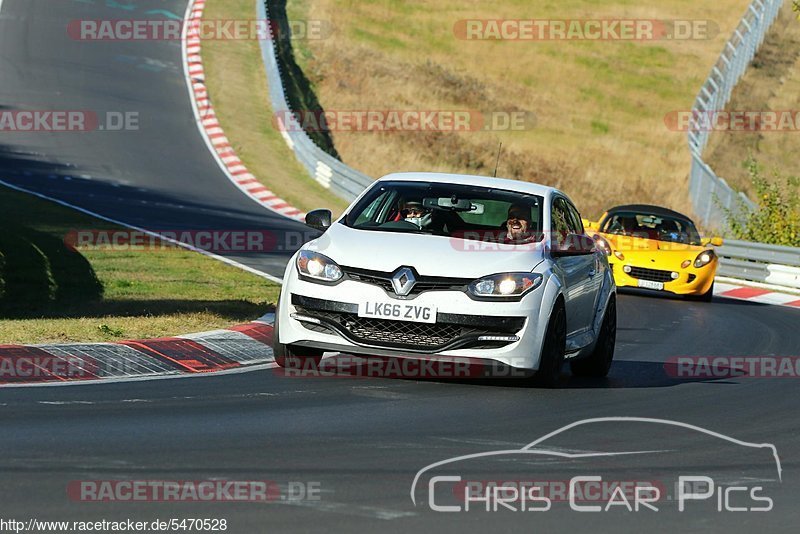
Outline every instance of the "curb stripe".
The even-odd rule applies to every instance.
[[[28,386],[93,382],[107,380],[137,380],[184,375],[197,375],[262,366],[274,362],[271,346],[272,326],[260,321],[226,329],[183,336],[144,340],[132,340],[115,343],[94,343],[26,346],[22,345],[0,345],[0,387]]]
[[[240,325],[229,328],[229,330],[242,333],[250,337],[267,345],[271,346],[273,338],[273,326],[261,323],[251,323],[244,325]]]
[[[143,352],[159,359],[164,359],[190,372],[211,372],[240,366],[240,364],[202,345],[196,341],[182,338],[164,338],[142,341],[126,342],[122,344],[132,346]]]
[[[193,104],[199,127],[211,144],[209,148],[213,148],[220,157],[224,150],[224,158],[219,157],[218,162],[235,185],[242,184],[236,178],[243,175],[252,176],[237,156],[236,151],[230,146],[230,142],[225,136],[222,128],[217,120],[210,116],[216,116],[206,86],[201,83],[192,83],[204,80],[204,69],[202,57],[202,44],[199,36],[186,34],[184,39],[183,60],[190,78],[189,83],[193,97]],[[261,197],[254,195],[252,190],[239,187],[242,192],[267,209],[292,219],[304,221],[305,213],[279,198],[265,186],[263,191],[268,192],[270,200],[277,199],[275,203],[265,202]],[[204,0],[190,0],[190,4],[187,8],[185,22],[194,23],[201,21],[206,6]]]
[[[70,366],[69,361],[51,354],[40,348],[27,346],[9,345],[0,345],[0,384],[11,383],[65,381],[69,378],[53,373],[51,369],[40,366],[47,361],[59,362],[59,366]],[[85,376],[73,378],[77,380],[87,380],[97,376],[92,373]],[[26,363],[25,369],[21,368],[21,360]],[[23,376],[28,373],[34,376]]]
[[[728,291],[721,294],[723,296],[745,299],[749,299],[772,293],[771,291],[762,289],[747,287],[743,287]]]

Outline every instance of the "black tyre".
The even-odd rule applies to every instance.
[[[714,281],[707,292],[701,295],[689,296],[689,300],[704,302],[711,302],[713,298],[714,288]]]
[[[555,305],[550,318],[544,342],[538,371],[534,374],[533,379],[534,384],[541,387],[554,387],[558,383],[563,365],[566,345],[566,314],[563,301],[559,299]]]
[[[615,296],[612,295],[608,303],[601,327],[600,333],[594,350],[590,356],[570,362],[570,366],[572,374],[578,376],[605,377],[608,373],[612,364],[615,347],[617,324],[616,301]]]
[[[279,343],[279,327],[278,314],[276,309],[275,321],[273,327],[273,337],[272,341],[273,355],[276,363],[280,368],[305,369],[307,365],[313,364],[313,369],[318,369],[323,355],[324,350],[300,347],[295,347],[291,345],[283,344]]]

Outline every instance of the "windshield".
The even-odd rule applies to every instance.
[[[617,212],[609,215],[599,230],[604,233],[629,236],[655,240],[693,245],[701,245],[700,236],[694,224],[689,219],[666,216],[658,216],[646,213],[624,212]]]
[[[504,190],[454,184],[397,181],[381,183],[368,192],[345,217],[343,222],[349,227],[364,230],[429,234],[464,239],[472,239],[518,243],[542,240],[542,197]]]

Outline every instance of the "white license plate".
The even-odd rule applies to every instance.
[[[647,280],[638,280],[638,287],[643,288],[657,290],[664,290],[664,284],[660,282],[656,282]]]
[[[437,316],[437,308],[433,306],[427,306],[401,302],[390,303],[382,302],[366,302],[359,305],[358,312],[358,317],[372,318],[399,321],[406,321],[436,324]]]

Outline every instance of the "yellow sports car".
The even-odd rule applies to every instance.
[[[665,208],[646,205],[622,205],[608,210],[597,223],[584,221],[588,233],[595,239],[597,246],[605,251],[618,287],[635,287],[683,295],[709,302],[713,295],[714,280],[719,260],[712,247],[723,245],[720,238],[701,239],[695,225],[689,217]]]

